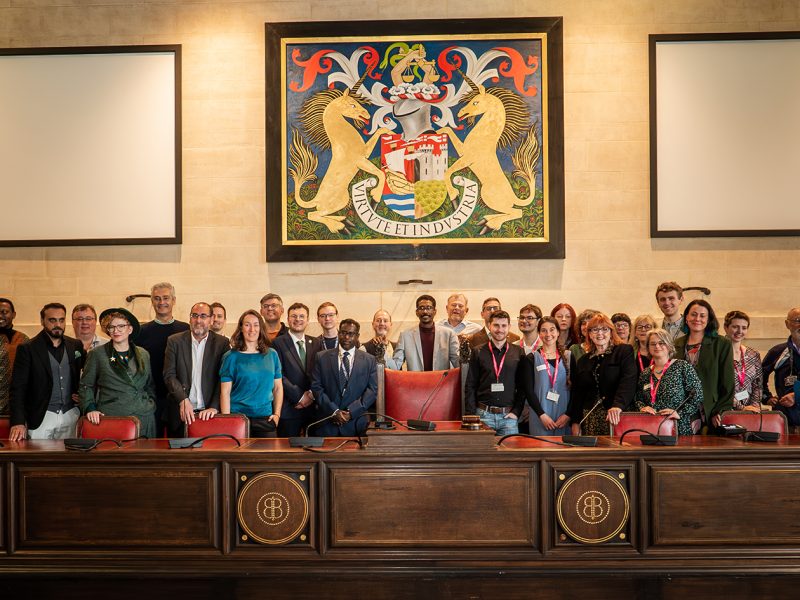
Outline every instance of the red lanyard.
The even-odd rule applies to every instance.
[[[556,352],[555,367],[551,376],[549,362],[544,351],[543,347],[540,352],[540,353],[545,365],[548,377],[550,381],[550,391],[554,390],[557,378],[558,373],[559,359],[559,355],[558,351]]]
[[[655,382],[653,376],[654,364],[651,364],[650,383],[650,390],[651,404],[654,405],[655,404],[657,391],[665,375],[667,370],[671,365],[675,361],[671,360],[665,365],[660,378]]]
[[[742,347],[740,347],[740,361],[741,369],[737,370],[734,363],[734,368],[736,372],[739,381],[740,387],[744,387],[746,376],[746,372],[744,356],[744,351]]]
[[[494,370],[496,377],[496,381],[499,382],[500,374],[502,370],[504,363],[508,350],[509,345],[506,343],[501,362],[498,368],[498,366],[495,357],[495,353],[493,348],[489,348],[493,363]]]
[[[642,357],[641,353],[637,351],[637,356],[640,369],[640,372],[644,370],[644,366],[643,364]]]

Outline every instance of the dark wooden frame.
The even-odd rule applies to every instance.
[[[800,32],[756,32],[677,34],[649,34],[649,87],[650,175],[650,234],[652,238],[707,237],[762,237],[799,236],[800,231],[791,229],[759,230],[673,230],[663,231],[658,229],[658,215],[657,128],[656,75],[657,71],[656,56],[656,45],[661,42],[680,42],[754,40],[800,39]]]
[[[266,115],[266,244],[268,261],[414,260],[469,259],[548,259],[565,257],[564,210],[563,64],[563,21],[561,17],[541,18],[375,21],[266,23]],[[549,221],[549,239],[545,242],[515,243],[418,243],[351,245],[286,245],[282,243],[281,134],[281,39],[290,37],[334,38],[361,35],[371,30],[382,36],[399,35],[470,34],[540,32],[547,33],[548,151],[544,165],[548,175],[549,197],[545,199]]]
[[[175,62],[174,81],[175,90],[174,105],[175,133],[174,163],[175,175],[175,230],[173,236],[156,238],[110,238],[76,239],[16,240],[0,240],[0,247],[78,246],[180,244],[182,240],[182,99],[181,91],[182,71],[181,65],[182,46],[178,44],[163,45],[88,46],[82,47],[0,48],[0,56],[102,54],[173,53]]]

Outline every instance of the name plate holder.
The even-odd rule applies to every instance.
[[[495,431],[481,424],[481,428],[476,431],[462,430],[460,421],[436,422],[436,429],[432,431],[409,430],[400,426],[393,430],[386,430],[370,429],[367,433],[367,439],[366,450],[398,450],[423,453],[433,451],[440,452],[462,452],[472,450],[486,450],[496,448],[496,438]]]

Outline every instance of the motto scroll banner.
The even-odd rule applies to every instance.
[[[267,254],[270,261],[323,260],[490,258],[560,258],[564,256],[563,187],[562,29],[560,17],[505,20],[407,21],[328,23],[278,23],[266,25]]]

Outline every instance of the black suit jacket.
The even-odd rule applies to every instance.
[[[52,370],[49,359],[48,346],[50,342],[46,333],[42,331],[28,342],[18,347],[14,364],[11,385],[10,403],[11,425],[27,425],[28,429],[36,429],[41,425],[48,407],[53,385]],[[65,335],[62,340],[69,363],[71,379],[71,393],[77,393],[79,385],[81,370],[85,362],[86,353],[81,342]]]
[[[291,419],[305,418],[304,414],[310,408],[299,410],[294,408],[306,391],[311,389],[311,377],[308,365],[311,358],[311,346],[313,342],[313,338],[309,336],[304,336],[306,352],[306,364],[302,364],[295,345],[295,339],[289,334],[278,336],[272,343],[272,347],[278,354],[282,368],[283,390],[283,403],[280,418]]]
[[[318,409],[317,419],[328,417],[338,410],[350,411],[351,420],[343,425],[337,426],[330,420],[318,425],[310,431],[310,435],[327,436],[349,436],[356,435],[356,427],[359,433],[365,431],[370,419],[366,417],[360,417],[374,405],[377,395],[377,364],[374,357],[361,350],[355,350],[349,382],[343,395],[340,387],[339,374],[339,348],[319,352],[315,362],[311,387]]]
[[[167,340],[163,376],[167,391],[168,410],[167,418],[171,428],[176,430],[181,424],[180,403],[190,395],[192,379],[192,343],[190,330],[171,335]],[[201,385],[205,407],[220,410],[219,396],[220,392],[220,378],[219,373],[223,355],[230,349],[228,339],[209,330],[203,357]]]
[[[598,357],[586,354],[576,361],[573,353],[571,357],[570,376],[571,384],[570,399],[567,412],[573,423],[578,423],[583,418],[583,410],[591,408],[598,399],[602,399],[603,409],[618,408],[628,410],[632,403],[635,394],[638,377],[633,348],[626,344],[620,344],[613,347],[609,354]],[[598,379],[596,382],[594,372],[597,367]]]

